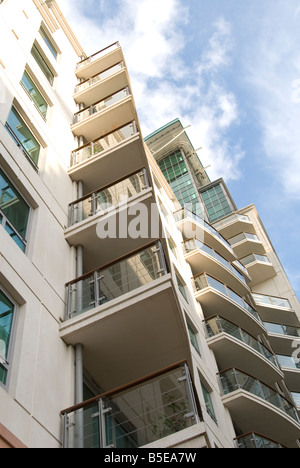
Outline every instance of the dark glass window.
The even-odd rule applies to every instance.
[[[35,59],[40,68],[47,79],[51,85],[52,86],[54,82],[54,75],[50,68],[41,54],[35,45],[33,45],[31,52],[32,55]]]
[[[14,314],[14,304],[8,299],[4,293],[0,289],[0,383],[5,385],[7,381],[7,376],[9,364],[8,360],[9,358],[9,349],[10,345]]]
[[[42,26],[40,29],[40,33],[44,40],[47,46],[51,52],[55,59],[57,59],[58,52],[51,39],[49,35]]]

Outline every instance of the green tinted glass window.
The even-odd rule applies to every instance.
[[[27,72],[28,71],[25,71],[22,78],[21,82],[24,87],[34,102],[40,112],[43,116],[45,118],[47,114],[47,112],[48,104]]]
[[[34,164],[36,166],[38,162],[40,151],[40,145],[21,117],[13,106],[9,115],[6,126],[18,145],[21,145],[29,158]]]
[[[50,68],[35,45],[32,48],[31,53],[34,58],[45,76],[51,85],[53,85],[54,81],[54,75]]]
[[[4,293],[0,289],[0,382],[5,385],[7,378],[9,351],[9,344],[10,346],[12,328],[14,312],[14,306],[12,302],[8,299]]]

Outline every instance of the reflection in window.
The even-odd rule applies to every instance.
[[[40,33],[44,40],[44,41],[51,52],[55,59],[57,59],[58,52],[51,39],[49,35],[42,26],[40,29]]]
[[[27,71],[25,71],[22,78],[21,82],[23,86],[29,95],[44,118],[46,118],[48,105],[46,101],[37,87],[34,83],[32,79],[29,75]]]
[[[37,166],[40,152],[40,145],[19,114],[13,106],[12,108],[7,121],[6,126],[9,132],[16,142],[18,146],[22,146],[23,150],[25,150],[25,153],[29,160],[33,162],[35,166]]]
[[[0,289],[0,383],[6,384],[7,379],[9,352],[13,320],[14,312],[14,306],[12,302],[8,299],[4,293]]]
[[[25,251],[26,244],[25,240],[26,236],[30,208],[2,171],[0,169],[0,222],[12,238],[23,251]]]
[[[49,82],[51,86],[53,86],[54,80],[54,75],[50,68],[41,54],[35,45],[33,45],[31,52],[32,55],[36,61],[45,76]]]

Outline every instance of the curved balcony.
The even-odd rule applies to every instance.
[[[250,219],[247,215],[240,214],[238,213],[234,213],[214,223],[214,228],[218,230],[226,239],[232,238],[232,237],[236,236],[242,232],[246,232],[252,234],[257,234],[254,226]]]
[[[76,103],[79,104],[84,102],[86,106],[90,106],[97,102],[101,96],[107,96],[112,95],[115,91],[126,87],[129,83],[124,62],[122,61],[109,68],[77,84],[75,88],[73,97]]]
[[[137,116],[133,99],[128,86],[104,98],[90,106],[88,106],[74,114],[74,122],[70,129],[76,137],[82,136],[88,141],[93,141],[98,137],[100,128],[105,133],[111,132],[120,127],[125,126],[129,121],[136,120],[137,122]]]
[[[285,449],[286,447],[261,435],[253,433],[248,433],[250,434],[245,434],[240,436],[235,439],[236,440],[236,444],[238,449]]]
[[[293,344],[295,340],[300,338],[300,327],[294,327],[286,325],[279,324],[267,322],[264,322],[264,325],[268,333],[268,337],[272,347],[278,353],[284,355],[290,355],[294,352]]]
[[[116,180],[120,179],[129,173],[133,173],[141,167],[145,167],[146,159],[143,143],[140,134],[137,129],[135,121],[131,121],[110,133],[104,134],[92,141],[78,148],[72,152],[69,173],[70,177],[75,181],[83,180],[87,191],[92,191],[101,185],[106,186],[112,179],[112,172]]]
[[[80,79],[87,79],[97,74],[119,62],[123,60],[123,54],[119,42],[116,42],[86,58],[82,60],[77,64],[75,74]]]
[[[237,291],[239,294],[244,295],[250,292],[245,278],[236,267],[217,252],[209,246],[194,238],[184,242],[185,260],[190,264],[194,277],[204,271],[213,276],[218,278],[226,283],[230,287]]]
[[[271,263],[266,255],[251,254],[246,257],[240,259],[240,261],[247,269],[252,279],[251,286],[254,286],[259,283],[263,282],[276,276],[276,271],[272,263]]]
[[[232,247],[238,258],[242,258],[247,256],[253,253],[262,255],[265,254],[265,249],[263,245],[256,234],[247,233],[243,232],[227,240]]]
[[[283,323],[288,326],[295,327],[299,327],[299,321],[288,299],[277,297],[265,295],[257,293],[252,293],[253,298],[255,302],[257,308],[263,320],[263,321],[270,322]]]
[[[204,273],[194,278],[195,297],[201,304],[205,317],[208,318],[215,315],[216,311],[222,311],[222,316],[227,320],[232,321],[238,326],[246,330],[251,334],[255,336],[265,333],[265,329],[258,313],[247,301],[226,285],[215,278],[205,273]]]
[[[259,379],[264,379],[266,383],[271,384],[276,380],[284,378],[277,361],[276,357],[273,352],[268,349],[263,343],[233,323],[219,316],[215,316],[206,320],[205,323],[209,346],[214,352],[217,362],[219,368],[224,369],[228,368],[232,366],[242,369],[249,374],[254,375]]]
[[[263,434],[270,439],[276,440],[281,444],[289,448],[298,448],[297,441],[300,436],[300,421],[295,407],[281,395],[261,381],[237,369],[229,369],[220,373],[220,380],[223,393],[222,399],[224,404],[229,410],[234,423],[239,429],[245,433],[252,432]]]
[[[289,389],[293,389],[295,391],[300,391],[300,362],[291,355],[281,355],[277,354],[277,358],[280,365],[284,373],[285,377],[285,381]]]
[[[184,240],[188,240],[194,238],[201,239],[204,243],[209,245],[223,256],[231,261],[236,261],[237,257],[234,253],[232,248],[225,238],[212,226],[203,219],[188,209],[184,208],[174,213],[174,217],[178,228],[182,232]],[[247,270],[241,263],[238,268],[248,275]]]

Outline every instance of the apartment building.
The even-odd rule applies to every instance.
[[[237,210],[223,180],[211,182],[181,124],[177,119],[144,141],[124,56],[118,41],[88,58],[55,1],[29,0],[5,0],[0,4],[1,44],[7,44],[0,57],[0,448],[124,448],[232,448],[255,447],[259,448],[298,447],[300,425],[298,412],[300,388],[298,367],[292,351],[295,338],[299,337],[299,304],[254,207]],[[179,184],[187,172],[188,195]],[[172,180],[170,164],[174,166],[177,183]]]

